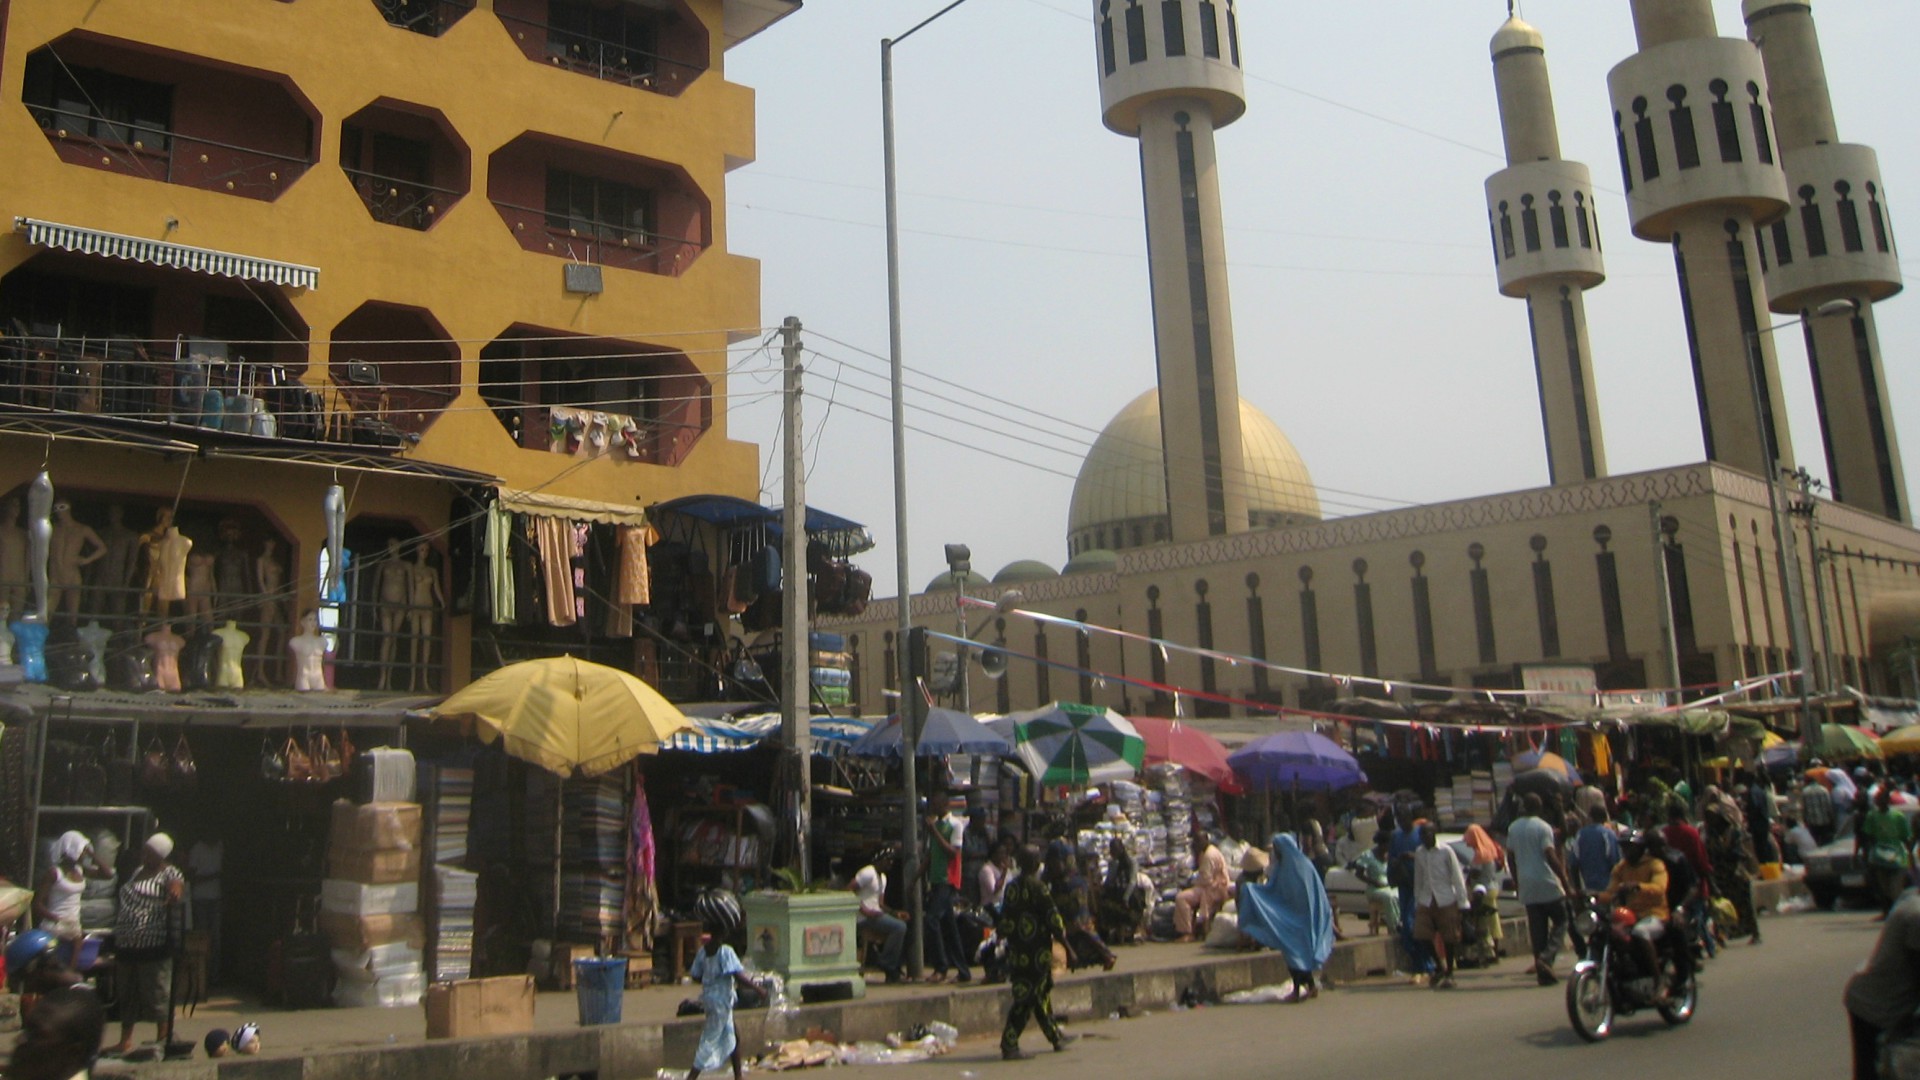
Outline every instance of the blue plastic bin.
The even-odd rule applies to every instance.
[[[574,960],[574,973],[580,1026],[616,1024],[621,1022],[628,961],[623,958],[583,958]]]

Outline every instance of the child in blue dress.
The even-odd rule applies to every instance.
[[[689,974],[700,983],[705,1022],[688,1080],[697,1080],[702,1071],[717,1069],[730,1061],[735,1080],[742,1080],[743,1066],[733,1016],[738,987],[752,985],[739,958],[726,940],[736,936],[742,921],[741,911],[735,895],[725,889],[706,889],[696,898],[695,909],[705,933],[701,949],[694,959]]]

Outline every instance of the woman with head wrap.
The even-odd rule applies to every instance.
[[[1712,887],[1716,897],[1725,897],[1734,907],[1737,917],[1736,925],[1716,927],[1718,931],[1730,936],[1749,936],[1752,944],[1760,944],[1761,936],[1752,897],[1752,877],[1759,865],[1749,835],[1737,817],[1739,810],[1727,803],[1709,802],[1706,811],[1704,840],[1711,866]]]
[[[1471,824],[1465,830],[1464,841],[1473,853],[1471,864],[1464,868],[1469,889],[1475,897],[1470,913],[1480,933],[1473,949],[1469,950],[1469,958],[1481,967],[1495,964],[1504,950],[1502,943],[1504,938],[1499,905],[1500,890],[1505,868],[1505,851],[1480,824]]]
[[[1241,885],[1238,898],[1239,928],[1244,935],[1283,954],[1295,986],[1290,1000],[1296,1002],[1318,996],[1316,974],[1330,957],[1334,941],[1332,908],[1322,879],[1293,836],[1282,832],[1272,837],[1272,860],[1264,883]]]
[[[1134,940],[1146,914],[1148,894],[1140,885],[1137,864],[1123,841],[1116,837],[1110,841],[1108,868],[1096,902],[1096,925],[1101,938],[1109,944],[1128,944]]]
[[[1064,840],[1056,839],[1049,845],[1044,875],[1053,901],[1066,929],[1069,970],[1097,964],[1110,971],[1117,958],[1094,931],[1088,881],[1079,869],[1079,861],[1072,847]]]
[[[80,913],[82,895],[87,878],[106,879],[112,876],[112,868],[99,866],[92,844],[79,831],[67,831],[56,840],[53,861],[43,874],[33,904],[40,928],[60,939],[64,956],[71,959],[82,936]]]
[[[184,878],[180,870],[168,861],[175,844],[166,833],[154,833],[142,848],[140,866],[121,888],[114,936],[116,975],[121,1007],[121,1040],[110,1052],[122,1056],[133,1049],[135,1024],[144,1020],[155,1023],[158,1041],[165,1043],[171,1036],[165,1011],[169,999],[173,960],[174,918],[184,895]]]

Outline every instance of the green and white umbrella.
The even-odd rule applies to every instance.
[[[1132,778],[1141,767],[1146,744],[1136,728],[1117,712],[1107,708],[1060,701],[1040,709],[1011,714],[988,724],[1015,742],[1015,754],[1042,786],[1076,785]]]

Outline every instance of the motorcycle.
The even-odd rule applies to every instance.
[[[1566,1009],[1574,1030],[1585,1041],[1596,1042],[1611,1036],[1617,1018],[1654,1008],[1670,1027],[1690,1022],[1698,1005],[1696,966],[1686,953],[1691,948],[1680,930],[1671,923],[1657,945],[1656,956],[1669,991],[1665,1000],[1656,1000],[1654,972],[1646,970],[1631,937],[1637,917],[1627,908],[1617,908],[1596,897],[1589,897],[1573,917],[1573,930],[1586,944],[1586,955],[1577,963],[1567,985]]]

